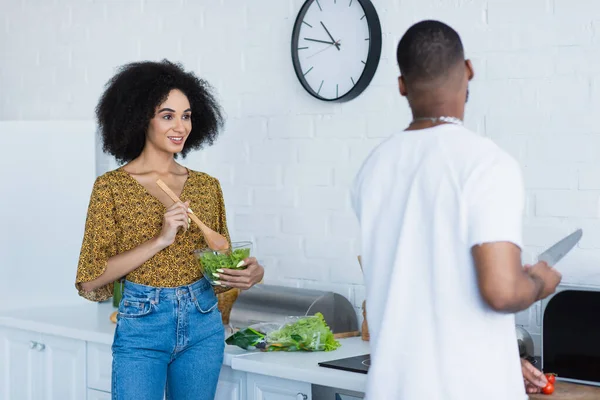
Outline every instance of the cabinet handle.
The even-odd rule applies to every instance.
[[[307,395],[302,393],[298,393],[297,396],[297,400],[308,400],[308,396]]]
[[[45,345],[40,343],[37,343],[37,350],[39,351],[43,351],[45,349]]]
[[[39,344],[37,342],[31,341],[30,341],[29,345],[30,349],[32,349],[37,348],[35,347]]]

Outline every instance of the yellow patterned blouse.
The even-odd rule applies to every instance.
[[[80,295],[91,301],[104,301],[113,295],[113,283],[90,292],[83,292],[78,284],[96,279],[103,273],[110,257],[134,248],[159,234],[161,230],[165,206],[124,170],[120,167],[97,178],[94,184],[90,200],[76,278],[76,285]],[[193,251],[207,247],[205,240],[199,228],[193,222],[187,231],[178,233],[174,243],[156,254],[146,262],[126,276],[127,280],[140,284],[158,287],[174,287],[189,284],[203,277]],[[190,200],[190,207],[194,212],[207,226],[223,235],[229,240],[223,197],[219,181],[204,173],[188,170],[189,174],[179,198],[183,201]],[[226,290],[219,288],[216,293]]]

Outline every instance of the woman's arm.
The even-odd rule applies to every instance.
[[[261,282],[264,276],[264,269],[254,257],[250,257],[244,260],[246,268],[243,270],[236,270],[230,269],[218,270],[220,276],[216,276],[220,281],[222,289],[216,289],[217,293],[229,290],[233,288],[245,290],[250,288],[256,284]],[[220,183],[216,180],[216,189],[218,197],[219,207],[218,206],[219,220],[218,228],[220,233],[227,237],[228,241],[231,243],[227,227],[224,200]]]
[[[106,267],[100,276],[90,281],[81,283],[80,288],[85,292],[91,292],[115,281],[125,276],[140,266],[156,254],[173,243],[179,228],[183,228],[185,232],[189,227],[187,211],[189,207],[189,202],[184,203],[178,202],[169,207],[163,217],[163,223],[161,231],[157,236],[128,251],[110,257],[107,261]]]
[[[80,283],[81,290],[85,292],[92,292],[125,276],[140,266],[164,248],[158,236],[134,248],[125,252],[116,255],[109,258],[105,268],[101,275],[90,281]]]

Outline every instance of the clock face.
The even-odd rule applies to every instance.
[[[353,99],[368,86],[377,68],[381,51],[381,29],[377,13],[369,0],[307,0],[300,11],[296,21],[292,38],[292,57],[296,74],[302,85],[310,94],[319,99],[329,101],[343,101]]]

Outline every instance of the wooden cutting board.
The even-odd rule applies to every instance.
[[[549,395],[541,394],[529,395],[529,400],[536,400],[540,399],[547,400],[600,400],[600,387],[576,384],[564,382],[556,382],[554,394]]]

